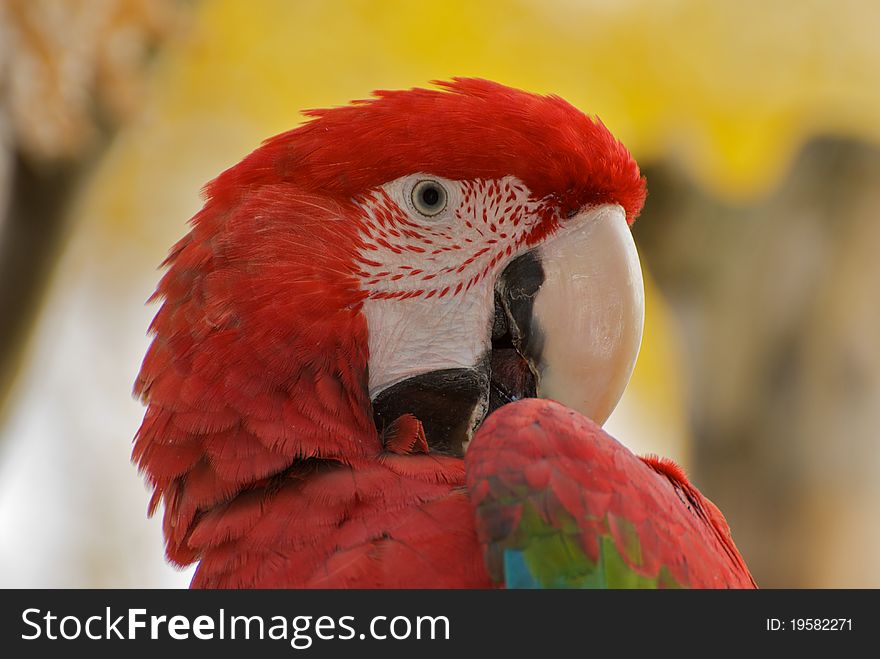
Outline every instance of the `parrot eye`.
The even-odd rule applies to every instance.
[[[428,217],[436,216],[446,208],[448,195],[445,189],[441,184],[434,180],[421,180],[412,188],[411,198],[414,208],[421,214]]]

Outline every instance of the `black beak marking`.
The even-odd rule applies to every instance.
[[[544,337],[533,316],[534,301],[545,280],[545,275],[542,265],[533,250],[512,261],[502,273],[496,285],[496,317],[500,307],[506,314],[513,347],[536,369],[543,349]]]
[[[409,413],[417,417],[421,422],[431,451],[462,456],[465,443],[470,440],[475,425],[482,421],[487,405],[489,385],[489,368],[487,363],[472,369],[449,369],[425,373],[400,382],[382,391],[373,402],[373,417],[377,429],[380,433],[402,414]]]

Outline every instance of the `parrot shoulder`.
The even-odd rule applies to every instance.
[[[477,532],[490,576],[495,586],[544,588],[638,588],[754,586],[719,511],[692,486],[675,463],[637,457],[586,417],[551,400],[527,399],[500,408],[479,429],[466,453],[466,480],[475,515]]]

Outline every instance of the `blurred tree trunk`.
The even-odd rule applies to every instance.
[[[51,267],[61,242],[64,215],[75,184],[84,168],[70,163],[36,166],[18,153],[13,159],[6,215],[2,219],[0,235],[0,412],[24,352],[22,348],[40,301]]]
[[[812,142],[798,157],[785,180],[768,198],[748,207],[735,207],[710,198],[669,165],[647,171],[651,196],[634,232],[645,262],[671,303],[683,327],[688,362],[695,480],[724,512],[759,585],[770,587],[880,587],[880,525],[876,520],[880,491],[880,290],[880,151],[861,144],[830,139]]]
[[[0,3],[0,416],[21,360],[26,337],[42,300],[43,290],[62,239],[67,205],[76,184],[85,177],[117,127],[137,113],[149,62],[158,46],[171,36],[187,6],[180,0],[110,0],[104,3],[87,0],[10,0]]]

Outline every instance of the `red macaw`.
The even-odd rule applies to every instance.
[[[206,205],[192,218],[192,230],[172,250],[155,298],[163,299],[135,390],[148,407],[132,455],[154,489],[150,512],[163,503],[167,556],[177,566],[198,562],[193,587],[488,587],[755,586],[721,515],[670,462],[638,458],[599,429],[626,387],[640,344],[644,310],[639,262],[629,228],[644,203],[645,184],[635,160],[604,126],[557,97],[535,95],[483,80],[458,78],[433,90],[381,91],[372,100],[307,113],[312,120],[272,139],[206,186]]]

